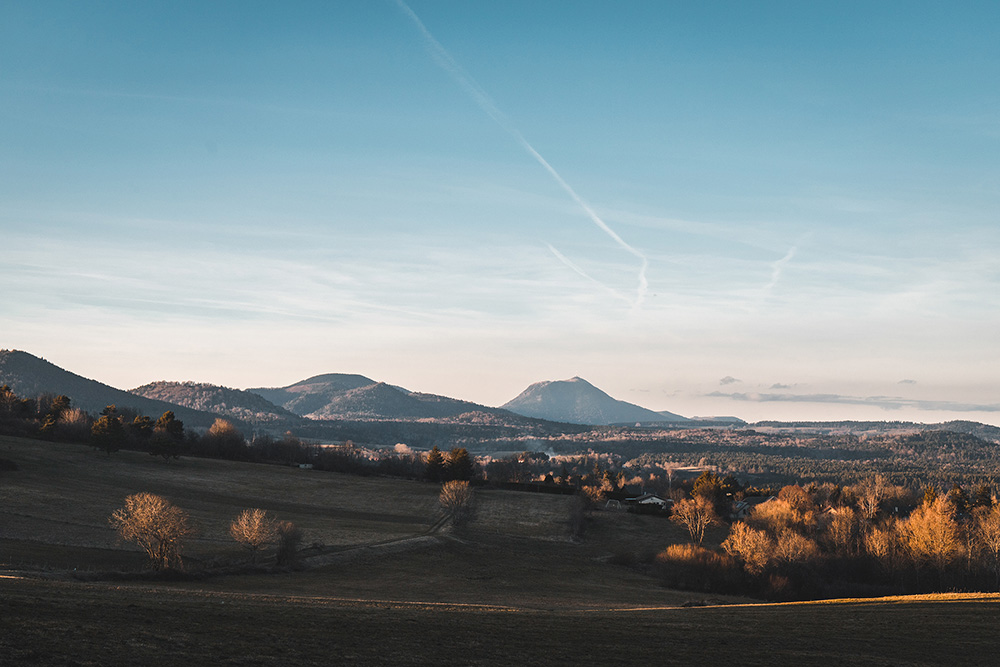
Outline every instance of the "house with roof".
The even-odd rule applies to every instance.
[[[670,499],[665,499],[658,495],[653,493],[644,493],[638,496],[625,499],[625,505],[629,511],[645,513],[668,512],[672,508],[674,501]]]

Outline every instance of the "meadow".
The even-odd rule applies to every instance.
[[[553,664],[605,663],[710,664],[844,664],[877,665],[992,664],[999,646],[1000,596],[965,594],[778,604],[665,589],[655,577],[617,562],[620,553],[653,552],[686,539],[682,530],[663,518],[596,511],[581,540],[570,539],[567,523],[572,497],[485,489],[478,491],[476,517],[462,530],[439,529],[436,484],[386,478],[360,477],[282,467],[188,458],[172,462],[125,450],[109,457],[85,446],[0,437],[0,457],[16,462],[19,470],[0,472],[0,664]],[[187,577],[141,577],[143,554],[118,539],[106,520],[127,494],[143,491],[161,494],[190,513],[198,531],[184,549]],[[248,557],[228,535],[228,522],[245,507],[261,507],[300,526],[305,534],[301,570],[232,569]]]

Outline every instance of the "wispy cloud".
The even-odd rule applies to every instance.
[[[727,398],[731,400],[761,403],[781,402],[853,405],[877,407],[887,410],[913,409],[924,411],[987,412],[1000,412],[1000,404],[978,404],[950,401],[910,399],[897,397],[877,396],[862,397],[836,394],[797,394],[775,393],[737,393],[713,392],[705,395],[714,398]]]
[[[432,34],[412,9],[402,0],[396,0],[397,6],[410,18],[421,34],[435,62],[450,75],[489,117],[493,120],[508,134],[544,169],[584,212],[590,220],[624,250],[637,258],[640,263],[637,279],[636,297],[633,306],[638,307],[642,305],[648,290],[648,281],[647,276],[648,260],[645,255],[618,235],[566,181],[556,170],[525,138],[509,118],[502,112],[494,101],[471,76],[464,70],[444,47]]]
[[[772,270],[771,280],[764,288],[764,292],[771,292],[780,280],[785,267],[794,257],[797,252],[797,247],[793,246],[789,250],[782,258],[776,261],[771,264]]]
[[[551,253],[562,263],[582,277],[593,282],[617,298],[629,304],[633,303],[629,299],[617,291],[594,278],[585,271],[579,266],[550,244],[546,244]]]
[[[727,376],[720,379],[719,384],[723,386],[741,382],[740,380],[731,376]]]

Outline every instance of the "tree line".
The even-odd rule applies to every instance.
[[[945,492],[931,486],[922,491],[895,485],[879,474],[849,486],[830,484],[785,485],[773,498],[753,498],[723,490],[721,478],[705,472],[688,495],[676,503],[672,519],[687,529],[691,542],[668,547],[655,558],[654,565],[670,586],[751,594],[774,599],[798,599],[961,590],[1000,590],[1000,507],[992,487],[982,484],[970,489],[956,484]],[[705,546],[706,531],[715,524],[726,528],[726,535],[717,546]]]
[[[480,473],[475,460],[464,447],[454,447],[445,453],[436,445],[425,455],[401,444],[393,448],[368,448],[359,446],[349,440],[339,445],[320,445],[304,442],[290,433],[277,437],[264,433],[247,438],[230,420],[219,417],[204,434],[189,429],[169,410],[155,420],[131,408],[107,405],[97,417],[73,406],[68,396],[42,396],[36,399],[21,399],[6,385],[0,387],[0,433],[88,444],[110,456],[120,450],[144,451],[168,461],[187,455],[249,462],[306,465],[318,470],[363,475],[382,475],[439,482],[472,480]]]

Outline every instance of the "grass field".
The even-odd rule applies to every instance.
[[[422,483],[339,475],[287,468],[193,459],[167,463],[143,454],[121,452],[109,458],[84,447],[0,437],[0,457],[16,461],[19,471],[0,473],[0,664],[132,665],[137,664],[541,664],[831,664],[888,665],[995,664],[1000,647],[1000,597],[993,595],[936,596],[760,606],[739,598],[710,596],[711,606],[682,608],[686,602],[705,602],[705,596],[666,589],[641,572],[612,564],[617,552],[654,552],[685,537],[675,525],[656,517],[597,512],[581,542],[568,540],[569,497],[490,490],[478,491],[476,518],[461,532],[429,532],[437,519],[436,486]],[[245,507],[261,507],[300,525],[326,563],[295,572],[219,576],[178,581],[144,580],[116,583],[95,573],[142,568],[142,554],[117,540],[106,519],[130,492],[158,492],[190,512],[200,532],[184,551],[193,571],[211,559],[243,557],[226,532],[229,520]]]
[[[881,601],[604,611],[524,610],[442,604],[333,600],[320,597],[169,590],[163,587],[91,585],[46,581],[0,580],[0,661],[4,664],[144,665],[325,665],[434,664],[477,665],[663,664],[816,665],[996,665],[999,603],[996,597],[944,597]]]

